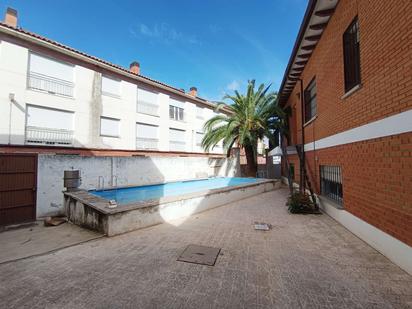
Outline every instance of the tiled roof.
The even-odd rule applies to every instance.
[[[0,26],[32,37],[51,44],[53,45],[67,50],[90,59],[112,67],[122,71],[125,73],[135,75],[135,76],[156,84],[166,87],[179,92],[187,96],[189,95],[182,90],[177,88],[161,82],[142,75],[133,73],[129,70],[125,68],[120,66],[90,55],[60,43],[42,36],[23,29],[19,27],[16,28],[8,25],[0,21]],[[195,97],[198,100],[204,101],[204,103],[215,105],[214,103],[199,97]]]

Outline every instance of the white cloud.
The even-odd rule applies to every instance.
[[[201,41],[197,37],[193,35],[184,34],[184,33],[177,30],[166,23],[155,24],[151,26],[141,23],[135,28],[131,28],[130,31],[131,35],[135,37],[144,36],[149,38],[155,41],[168,44],[175,42],[179,42],[196,45],[201,45]]]
[[[232,91],[239,90],[240,86],[240,84],[237,80],[233,80],[233,81],[229,83],[226,87],[226,89]]]

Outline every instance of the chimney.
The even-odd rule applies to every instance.
[[[189,94],[192,96],[197,97],[197,88],[195,87],[191,87],[190,90]]]
[[[138,75],[140,74],[140,64],[137,62],[135,61],[131,63],[130,66],[130,71],[135,74]]]
[[[8,7],[6,11],[5,17],[4,19],[4,23],[9,26],[16,28],[17,26],[17,10],[16,10],[12,8]]]

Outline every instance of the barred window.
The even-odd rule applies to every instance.
[[[316,115],[317,111],[316,89],[316,82],[314,78],[309,84],[304,92],[305,106],[304,105],[305,111],[305,122],[307,122],[313,118]]]
[[[320,165],[320,173],[321,195],[322,195],[331,199],[341,205],[343,204],[343,195],[341,167],[339,166],[330,166]]]
[[[361,83],[360,68],[360,58],[359,35],[359,27],[358,18],[356,17],[349,26],[346,30],[343,35],[343,43],[344,65],[345,93],[353,88]]]

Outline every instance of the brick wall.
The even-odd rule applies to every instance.
[[[360,0],[356,1],[340,1],[332,17],[302,74],[304,89],[315,75],[317,87],[317,118],[305,127],[305,143],[313,141],[409,110],[412,106],[412,1],[407,0],[391,1],[376,0],[372,1]],[[338,165],[342,167],[344,208],[353,214],[407,244],[412,245],[412,132],[318,150],[306,152],[308,173],[317,193],[320,193],[319,165]],[[362,87],[344,99],[344,81],[342,35],[355,16],[359,18],[361,75]],[[301,144],[300,101],[299,97],[300,87],[299,81],[286,104],[292,107],[291,128],[292,144]],[[288,160],[295,165],[295,181],[299,181],[299,162],[296,155],[291,155]]]
[[[316,77],[318,118],[305,128],[305,143],[335,134],[412,108],[412,1],[408,0],[391,1],[379,0],[369,1],[361,0],[340,1],[331,19],[301,76],[304,90],[314,76]],[[346,98],[341,98],[344,94],[344,83],[342,35],[357,14],[359,19],[361,76],[362,88]],[[297,129],[291,132],[295,142],[300,143],[300,100],[298,95],[300,91],[300,85],[298,81],[287,103],[295,110],[294,117],[292,113],[291,125]]]
[[[306,154],[307,172],[316,193],[320,194],[320,179],[319,175],[320,165],[341,165],[342,174],[344,205],[345,209],[360,218],[402,241],[412,246],[412,132],[398,135],[375,139],[308,152]],[[295,164],[295,182],[299,182],[299,161],[297,155],[289,155],[289,162]]]

